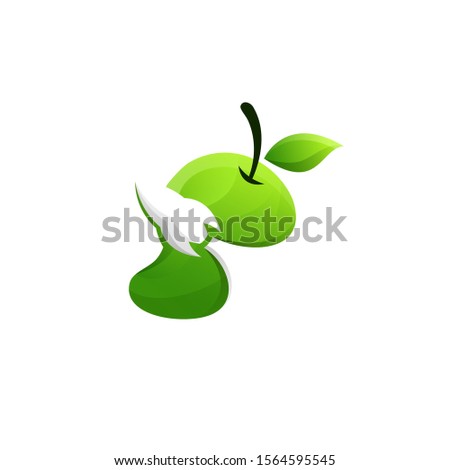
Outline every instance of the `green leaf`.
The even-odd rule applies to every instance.
[[[265,159],[274,164],[289,171],[300,172],[308,171],[316,166],[332,151],[341,145],[327,138],[312,134],[295,134],[282,139],[273,146],[266,155]]]

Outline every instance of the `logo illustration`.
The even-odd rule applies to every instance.
[[[158,316],[180,319],[200,318],[217,312],[226,302],[229,292],[229,279],[223,263],[218,256],[208,245],[213,238],[235,245],[246,247],[264,247],[274,245],[287,239],[295,227],[295,206],[289,191],[273,171],[259,161],[262,143],[260,122],[253,106],[244,102],[240,107],[249,122],[253,136],[254,150],[253,158],[235,153],[217,153],[201,157],[189,163],[180,170],[168,184],[169,188],[186,198],[197,200],[210,209],[217,223],[216,227],[205,223],[206,237],[202,243],[194,243],[178,235],[172,226],[164,226],[164,216],[145,197],[136,186],[136,192],[139,204],[146,217],[155,228],[162,246],[162,251],[155,261],[132,278],[129,288],[130,297],[136,305],[145,311]],[[329,153],[341,145],[331,140],[314,134],[295,134],[280,140],[268,152],[264,158],[269,162],[291,172],[305,172],[317,166]]]

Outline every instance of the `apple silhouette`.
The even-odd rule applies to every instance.
[[[201,157],[187,164],[169,182],[168,187],[184,197],[197,200],[209,208],[219,226],[219,230],[207,225],[208,234],[204,242],[196,244],[184,239],[178,240],[170,229],[164,234],[162,228],[162,214],[136,190],[137,197],[142,210],[148,219],[155,227],[162,245],[162,251],[154,262],[133,276],[129,285],[129,293],[134,303],[144,311],[163,317],[182,319],[205,317],[212,314],[223,306],[229,294],[229,281],[224,265],[213,251],[207,246],[213,237],[235,245],[251,247],[262,247],[276,244],[286,239],[295,227],[295,209],[293,200],[287,188],[274,172],[259,162],[261,151],[261,129],[258,117],[252,105],[244,102],[240,107],[249,122],[252,131],[254,148],[253,158],[234,153],[217,153]],[[266,153],[265,160],[288,171],[299,172],[307,171],[318,165],[329,153],[341,145],[331,140],[314,134],[293,134],[279,141]]]

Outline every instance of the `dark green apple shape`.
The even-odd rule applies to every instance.
[[[192,319],[208,316],[219,310],[226,302],[229,292],[229,285],[227,275],[221,263],[207,246],[211,238],[207,238],[202,244],[189,243],[194,251],[194,256],[180,252],[172,247],[165,239],[161,230],[142,202],[138,192],[139,202],[146,216],[156,228],[162,244],[162,250],[158,258],[151,264],[132,277],[129,287],[129,293],[134,303],[143,310],[156,316],[178,319]]]
[[[204,247],[193,247],[199,256],[195,257],[180,252],[165,242],[162,252],[154,262],[134,276],[131,280],[129,288],[130,295],[134,303],[144,311],[158,316],[179,319],[190,319],[204,317],[212,314],[219,310],[226,302],[229,290],[227,277],[225,271],[216,257]]]

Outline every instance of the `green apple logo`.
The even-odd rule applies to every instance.
[[[248,120],[253,135],[254,151],[253,158],[235,153],[219,153],[201,157],[189,163],[179,171],[167,186],[184,197],[199,201],[209,208],[216,218],[219,230],[207,225],[208,235],[203,243],[174,243],[169,234],[163,234],[159,214],[136,188],[139,203],[145,215],[156,228],[163,248],[156,261],[132,277],[129,288],[130,296],[136,305],[147,312],[164,317],[182,319],[198,318],[213,314],[223,306],[227,299],[229,291],[228,277],[218,257],[207,245],[213,237],[231,244],[249,247],[262,247],[274,245],[288,238],[295,226],[295,206],[288,189],[272,170],[260,162],[262,136],[260,123],[255,110],[250,103],[242,103],[241,109]],[[295,134],[280,140],[266,154],[265,159],[275,165],[292,172],[305,172],[317,166],[329,153],[341,145],[331,140],[314,134]],[[272,218],[271,231],[267,231],[267,217]],[[250,226],[253,236],[249,238],[248,233]]]

